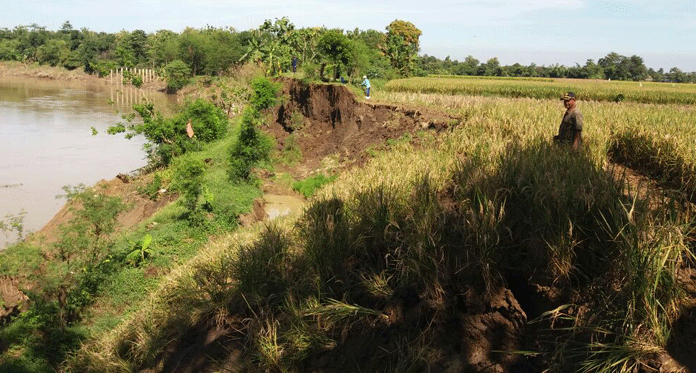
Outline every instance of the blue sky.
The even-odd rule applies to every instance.
[[[55,31],[68,19],[74,27],[109,32],[140,29],[150,32],[165,28],[179,33],[186,27],[232,27],[240,31],[258,27],[265,20],[287,16],[296,27],[324,26],[330,28],[383,30],[392,20],[399,19],[409,21],[422,30],[420,53],[432,55],[442,59],[447,56],[461,61],[469,54],[483,62],[497,56],[502,64],[509,65],[514,63],[548,65],[559,63],[567,66],[584,65],[587,59],[598,60],[613,51],[626,56],[640,55],[648,67],[669,69],[676,66],[684,71],[696,71],[696,1],[671,0],[661,1],[635,0],[615,1],[555,0],[474,0],[464,1],[416,0],[330,0],[326,1],[312,0],[123,0],[111,2],[80,0],[2,0],[0,27],[10,28],[35,23]]]

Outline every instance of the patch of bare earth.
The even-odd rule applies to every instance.
[[[95,191],[108,196],[119,197],[126,208],[117,217],[116,234],[128,230],[151,217],[156,212],[177,198],[177,195],[165,191],[158,194],[156,199],[151,199],[138,192],[138,186],[142,186],[146,181],[146,176],[134,182],[133,177],[121,174],[110,180],[102,180],[93,187]],[[59,227],[71,221],[73,217],[72,209],[77,208],[70,203],[66,203],[46,225],[28,237],[28,241],[42,246],[49,245],[56,242],[60,232]]]

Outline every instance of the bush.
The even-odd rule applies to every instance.
[[[329,183],[335,180],[336,176],[329,177],[322,174],[319,174],[294,183],[293,182],[292,189],[301,193],[306,197],[304,198],[309,198],[313,196],[316,190],[320,188],[325,184]]]
[[[113,134],[127,132],[126,138],[130,138],[138,134],[143,134],[148,141],[146,148],[151,164],[168,164],[177,156],[187,152],[200,150],[201,142],[206,143],[223,137],[227,130],[228,122],[227,117],[220,108],[209,102],[199,99],[187,106],[183,112],[172,118],[164,118],[161,114],[156,112],[153,104],[134,105],[134,109],[142,119],[143,123],[139,124],[132,124],[133,118],[128,118],[129,123],[125,126],[122,122],[109,128],[108,133]],[[186,128],[189,121],[194,132],[194,136],[189,138]]]
[[[167,82],[167,93],[175,93],[182,88],[187,84],[188,84],[191,73],[189,66],[181,60],[174,60],[165,66],[165,78]]]
[[[256,77],[251,83],[253,93],[250,102],[251,106],[247,107],[242,116],[241,129],[237,140],[230,149],[229,156],[229,175],[231,180],[236,181],[250,180],[251,171],[254,166],[260,162],[269,160],[272,144],[270,140],[258,131],[256,127],[261,121],[261,111],[275,105],[277,92],[280,87],[263,77]]]
[[[195,134],[195,138],[203,142],[210,142],[222,138],[226,132],[228,127],[228,118],[222,110],[210,102],[198,99],[185,108],[184,112],[177,117],[179,127],[183,129],[182,136],[185,132],[186,125],[190,119]]]
[[[254,166],[260,162],[269,160],[271,148],[271,141],[256,129],[256,125],[260,119],[259,114],[254,108],[250,107],[245,110],[242,118],[241,129],[237,140],[230,149],[229,156],[229,175],[231,180],[236,181],[248,181],[251,175],[251,171]]]
[[[258,111],[262,111],[275,105],[276,101],[276,96],[280,86],[271,82],[267,79],[263,77],[258,77],[252,80],[251,85],[253,92],[250,102],[253,107]]]
[[[203,161],[190,155],[185,155],[176,159],[174,166],[174,186],[176,190],[180,191],[183,203],[188,212],[192,213],[196,211],[199,198],[202,192],[203,178],[205,170],[205,165]]]

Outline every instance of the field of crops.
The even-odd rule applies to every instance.
[[[465,77],[417,77],[390,81],[385,86],[385,90],[391,92],[405,92],[431,94],[489,96],[519,98],[523,97],[527,98],[548,99],[559,98],[564,91],[574,91],[581,100],[665,104],[696,104],[696,85],[692,84],[611,81],[597,80],[557,79],[496,78]]]
[[[415,153],[411,151],[390,153],[391,162],[386,160],[373,166],[379,168],[362,174],[368,180],[390,179],[390,175],[397,175],[392,182],[397,184],[406,182],[403,174],[389,171],[401,164],[409,163],[409,174],[416,175],[427,169],[432,175],[442,175],[443,182],[458,159],[451,154],[470,154],[479,150],[487,157],[495,158],[512,142],[530,143],[538,139],[551,139],[556,132],[565,109],[560,100],[552,99],[471,96],[446,94],[401,92],[375,92],[377,99],[417,107],[428,107],[445,110],[461,121],[440,147],[428,146]],[[577,104],[585,118],[584,141],[595,161],[600,164],[608,162],[608,155],[614,143],[621,140],[623,149],[630,149],[636,154],[625,154],[621,158],[652,159],[651,163],[642,165],[650,168],[692,167],[696,162],[696,106],[674,104],[644,104],[625,102],[586,101],[581,99]],[[531,82],[530,90],[544,89],[540,82]],[[518,85],[519,81],[507,81],[507,85]],[[556,86],[555,91],[561,92],[563,88]],[[685,180],[691,179],[685,175],[680,175]],[[473,79],[471,83],[481,82]]]

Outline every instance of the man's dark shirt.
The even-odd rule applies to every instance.
[[[576,108],[572,108],[574,109],[567,110],[564,115],[559,128],[558,136],[558,140],[563,143],[567,143],[572,144],[574,141],[576,133],[581,136],[584,121],[581,112]]]

